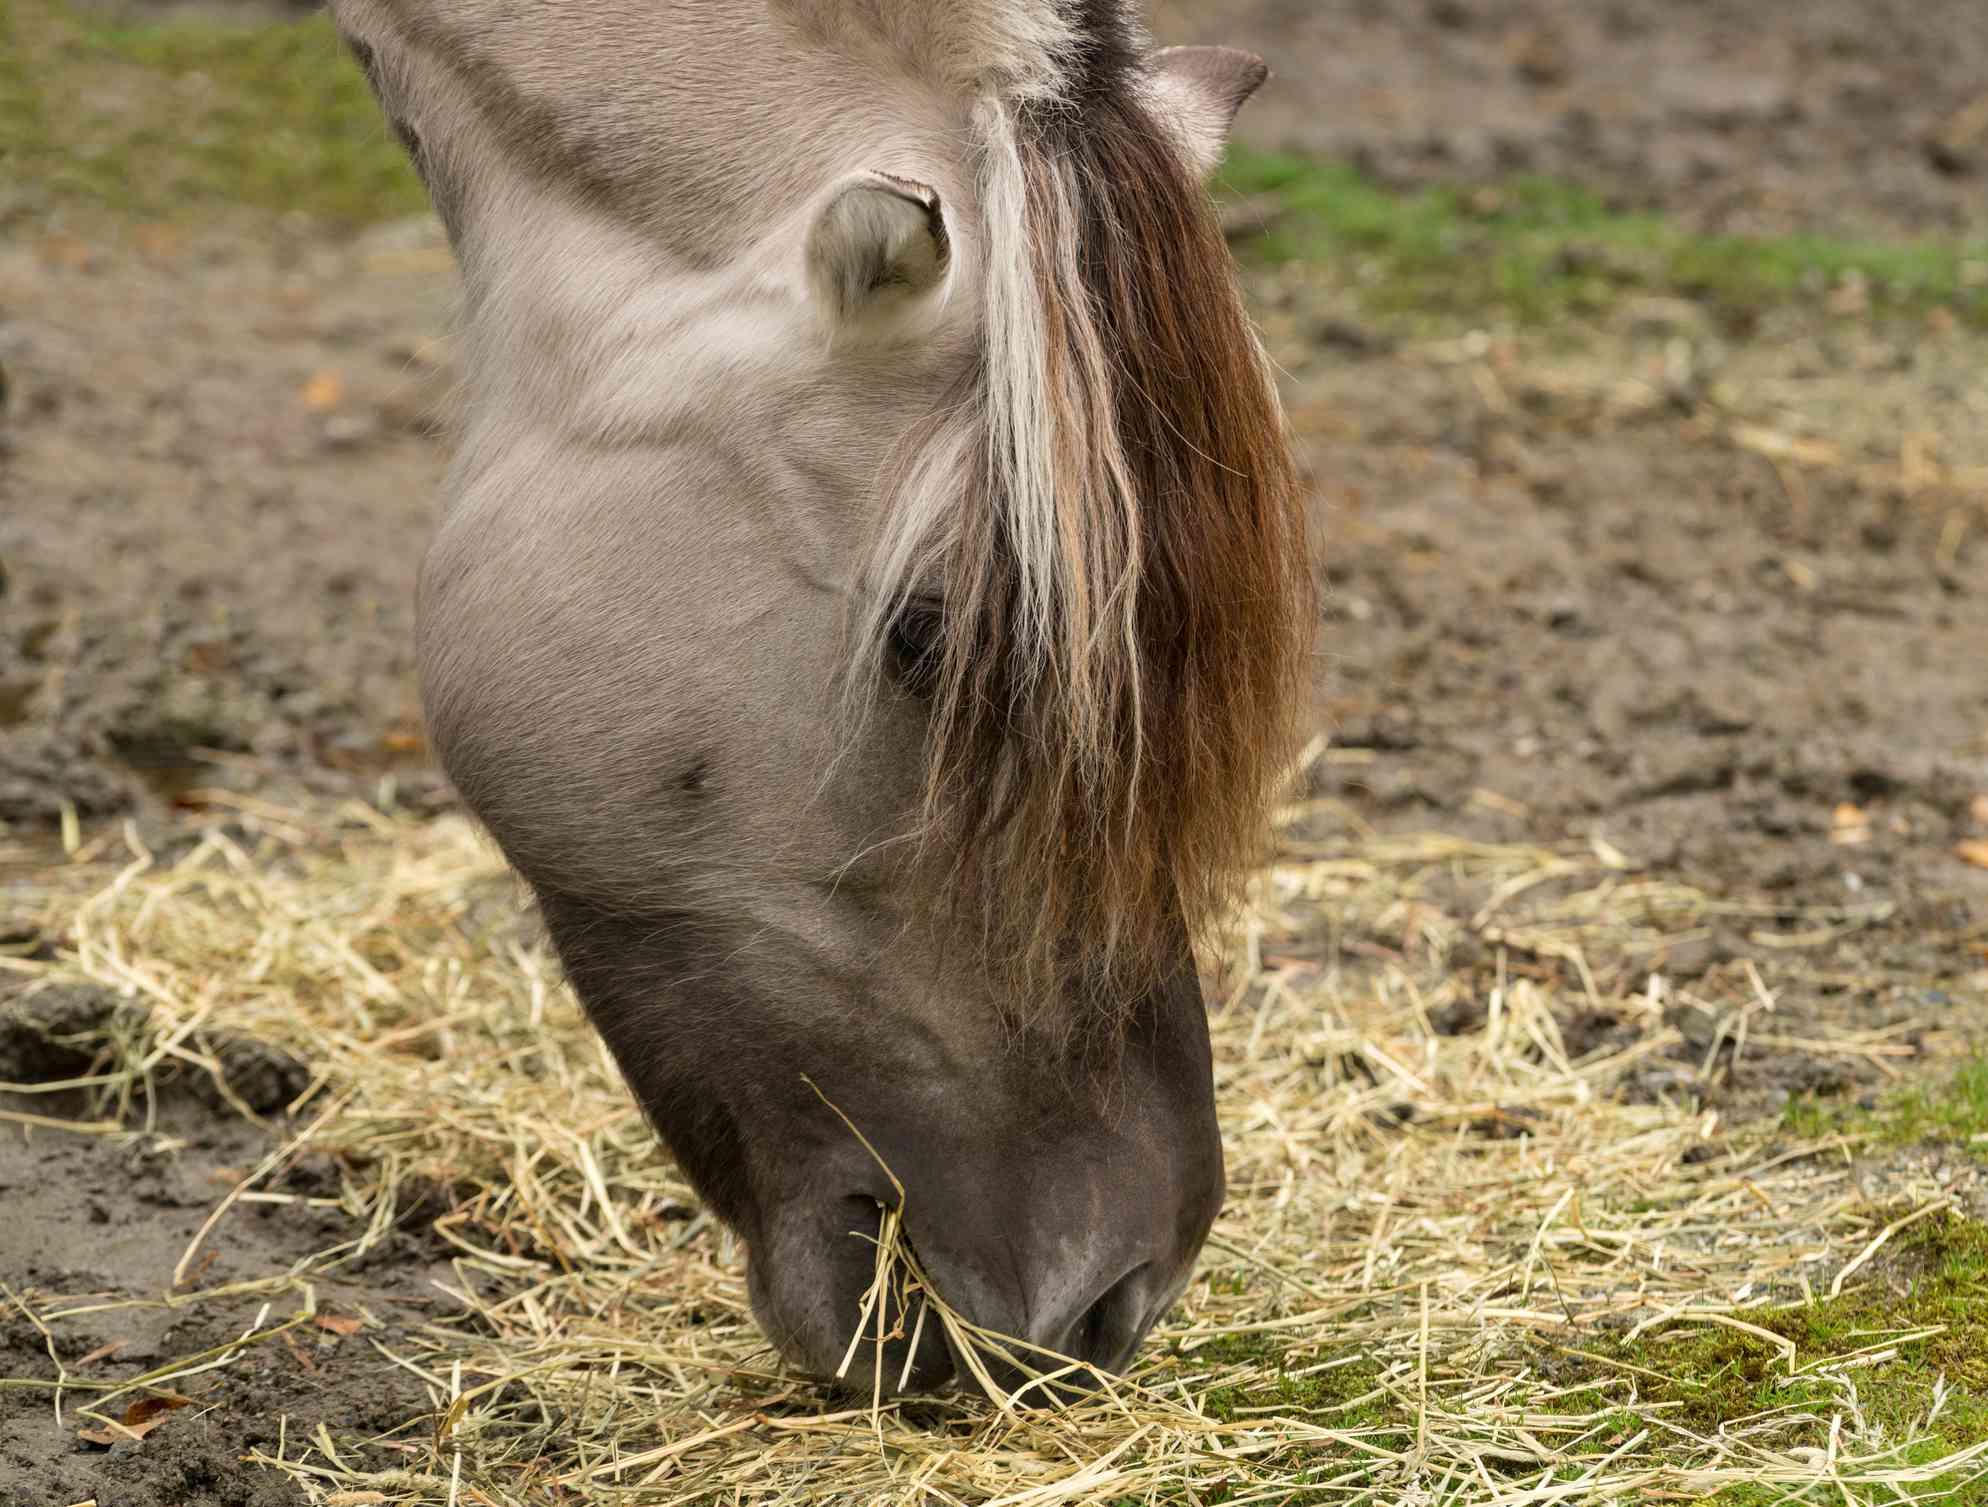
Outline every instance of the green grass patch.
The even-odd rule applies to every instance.
[[[14,9],[0,5],[0,185],[12,185],[19,189],[51,154],[46,120],[38,87],[26,53],[26,44]]]
[[[418,212],[426,201],[419,182],[390,134],[360,72],[321,13],[283,23],[239,24],[192,18],[129,22],[91,15],[48,0],[13,0],[0,16],[0,164],[34,207],[96,206],[138,220],[195,220],[227,206],[304,214],[330,222],[357,225]]]
[[[284,22],[234,23],[199,17],[123,20],[48,0],[12,0],[0,13],[0,181],[14,196],[0,210],[98,208],[132,220],[198,220],[224,208],[300,213],[331,223],[357,226],[421,211],[426,196],[323,14]],[[1820,295],[1850,279],[1862,279],[1878,312],[1943,308],[1988,327],[1988,246],[1841,241],[1811,236],[1756,239],[1696,236],[1656,215],[1620,211],[1585,189],[1531,177],[1480,188],[1389,189],[1347,165],[1237,147],[1221,176],[1226,191],[1275,201],[1267,230],[1245,241],[1245,255],[1270,262],[1311,261],[1342,265],[1376,314],[1481,318],[1489,311],[1532,323],[1602,312],[1630,291],[1679,293],[1731,314]]]
[[[1744,1313],[1745,1322],[1794,1344],[1792,1376],[1782,1346],[1748,1332],[1715,1324],[1681,1325],[1628,1342],[1603,1337],[1493,1362],[1506,1367],[1518,1360],[1553,1388],[1553,1402],[1538,1413],[1573,1420],[1590,1439],[1626,1438],[1655,1419],[1705,1438],[1732,1424],[1780,1410],[1799,1410],[1808,1420],[1792,1426],[1786,1446],[1826,1446],[1829,1417],[1851,1411],[1843,1377],[1855,1385],[1855,1411],[1891,1440],[1917,1436],[1903,1463],[1928,1464],[1988,1440],[1988,1226],[1949,1212],[1903,1228],[1841,1297]],[[1311,1418],[1335,1428],[1372,1430],[1375,1443],[1412,1441],[1416,1428],[1413,1376],[1389,1378],[1364,1357],[1321,1371],[1315,1349],[1287,1353],[1278,1334],[1226,1336],[1178,1355],[1179,1368],[1234,1377],[1200,1391],[1201,1404],[1213,1417],[1236,1422],[1264,1409]],[[1942,1482],[1925,1499],[1988,1503],[1988,1483],[1973,1477]],[[1725,1507],[1812,1500],[1741,1486],[1707,1500]],[[1438,1387],[1456,1384],[1454,1371],[1431,1376]]]
[[[1925,1422],[1943,1382],[1946,1400],[1925,1438],[1908,1453],[1912,1463],[1933,1461],[1988,1439],[1988,1227],[1950,1212],[1899,1232],[1871,1274],[1838,1299],[1745,1314],[1746,1321],[1794,1343],[1796,1374],[1791,1378],[1778,1347],[1743,1331],[1717,1326],[1615,1346],[1614,1357],[1640,1366],[1645,1401],[1665,1405],[1668,1418],[1696,1432],[1709,1433],[1728,1423],[1791,1405],[1806,1405],[1819,1414],[1848,1409],[1845,1387],[1817,1372],[1834,1372],[1854,1381],[1858,1412],[1892,1437],[1903,1437]],[[1977,1481],[1955,1500],[1988,1500],[1988,1487]],[[1740,1507],[1746,1497],[1727,1493],[1715,1499],[1725,1507]],[[1897,1353],[1870,1365],[1849,1363],[1889,1350]],[[1938,1331],[1921,1338],[1903,1338],[1930,1329]]]
[[[1265,201],[1265,230],[1242,240],[1243,254],[1272,264],[1299,261],[1341,263],[1375,312],[1406,315],[1469,315],[1500,308],[1519,321],[1540,322],[1603,311],[1631,292],[1687,296],[1735,317],[1779,303],[1817,298],[1855,279],[1865,284],[1873,311],[1913,312],[1942,306],[1971,322],[1988,326],[1988,246],[1935,241],[1891,243],[1800,235],[1766,238],[1697,235],[1656,214],[1618,210],[1590,190],[1529,176],[1482,187],[1435,187],[1404,192],[1383,186],[1349,165],[1236,147],[1225,165],[1220,186],[1233,195]]]
[[[1218,1338],[1179,1355],[1184,1370],[1234,1371],[1238,1379],[1208,1388],[1201,1396],[1201,1404],[1210,1415],[1228,1422],[1253,1410],[1273,1409],[1297,1415],[1332,1413],[1334,1426],[1352,1427],[1385,1425],[1393,1415],[1388,1397],[1375,1397],[1381,1374],[1375,1365],[1362,1359],[1315,1370],[1323,1358],[1315,1354],[1291,1355],[1277,1336],[1248,1334]]]
[[[1784,1113],[1784,1125],[1797,1134],[1816,1137],[1840,1134],[1887,1145],[1911,1145],[1931,1142],[1961,1146],[1988,1160],[1988,1058],[1969,1061],[1946,1084],[1912,1085],[1869,1109],[1808,1097],[1791,1100]]]

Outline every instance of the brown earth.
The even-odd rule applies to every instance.
[[[455,1279],[422,1229],[399,1231],[367,1255],[307,1284],[317,1317],[249,1344],[223,1369],[179,1383],[193,1404],[142,1438],[99,1444],[82,1436],[108,1432],[76,1411],[95,1402],[93,1388],[237,1342],[253,1329],[265,1336],[306,1311],[306,1285],[230,1296],[228,1285],[262,1280],[352,1236],[351,1222],[335,1208],[339,1171],[328,1160],[301,1157],[273,1183],[278,1196],[320,1202],[242,1204],[201,1243],[185,1284],[175,1289],[170,1275],[216,1204],[269,1150],[267,1131],[235,1114],[218,1095],[179,1086],[139,1111],[152,1122],[143,1136],[101,1136],[46,1129],[0,1134],[0,1275],[14,1295],[59,1294],[31,1305],[59,1320],[54,1343],[15,1301],[0,1310],[0,1377],[49,1376],[52,1342],[65,1363],[67,1413],[58,1421],[49,1390],[0,1391],[0,1501],[17,1507],[57,1507],[93,1497],[105,1507],[269,1507],[296,1499],[281,1477],[241,1466],[250,1450],[276,1455],[285,1437],[298,1438],[327,1421],[346,1437],[379,1437],[354,1464],[385,1470],[406,1461],[394,1445],[429,1406],[421,1380],[381,1361],[374,1343],[404,1349],[409,1325],[434,1319],[451,1307],[432,1282]],[[0,1082],[67,1076],[88,1064],[48,1048],[43,1032],[65,1034],[97,1027],[116,1006],[107,996],[81,990],[39,995],[29,1007],[0,1003]],[[227,1086],[252,1111],[274,1112],[308,1085],[308,1075],[264,1050],[243,1047],[230,1055]],[[93,1118],[81,1092],[49,1096],[0,1095],[0,1108],[86,1122]],[[119,1419],[141,1392],[113,1401],[107,1415]]]
[[[1321,829],[1437,830],[1503,841],[1595,840],[1714,894],[1767,899],[1769,937],[1830,906],[1865,918],[1793,975],[1757,937],[1720,930],[1663,965],[1714,997],[1759,958],[1792,1014],[1845,1014],[1941,1053],[1980,1036],[1988,949],[1988,873],[1954,854],[1988,822],[1988,341],[1944,325],[1875,326],[1853,309],[1779,312],[1740,342],[1685,305],[1646,300],[1594,329],[1394,343],[1328,270],[1251,275],[1315,483],[1327,582],[1319,723],[1331,742],[1309,773]],[[28,227],[0,248],[0,566],[0,865],[45,856],[67,808],[85,827],[130,816],[156,841],[246,801],[348,795],[433,809],[448,798],[422,757],[410,670],[411,587],[446,462],[454,280],[430,227],[414,223],[347,239],[263,226],[177,231]],[[1735,0],[1610,4],[1260,0],[1174,8],[1173,39],[1241,41],[1281,61],[1284,80],[1248,117],[1259,143],[1304,142],[1410,180],[1529,169],[1579,178],[1707,227],[1842,226],[1889,232],[1983,226],[1982,158],[1924,145],[1988,80],[1988,15],[1975,0],[1762,8]],[[0,1390],[0,1503],[153,1507],[291,1501],[292,1488],[236,1462],[286,1429],[390,1430],[427,1406],[421,1383],[370,1346],[446,1309],[438,1253],[413,1229],[393,1254],[319,1283],[320,1308],[366,1318],[363,1335],[308,1326],[253,1350],[153,1437],[104,1449],[56,1427],[46,1391]],[[265,1131],[187,1090],[136,1140],[0,1126],[0,1273],[14,1292],[154,1299],[216,1197],[267,1148]],[[76,1377],[113,1380],[241,1335],[263,1299],[183,1300],[107,1311],[63,1357]],[[325,1206],[263,1204],[228,1217],[192,1290],[266,1273],[336,1238]],[[1737,1114],[1770,1108],[1792,1090],[1868,1092],[1871,1065],[1760,1053],[1709,1093]],[[0,1377],[49,1375],[41,1332],[0,1292]],[[76,1069],[0,1018],[0,1081],[45,1081]],[[255,1109],[275,1112],[295,1088],[281,1064],[243,1063]],[[7,1095],[0,1109],[42,1116],[91,1112],[61,1096]],[[332,1196],[336,1173],[305,1163],[285,1191]],[[0,943],[37,946],[0,916]],[[302,1297],[270,1297],[277,1324]]]
[[[1161,33],[1168,41],[1236,44],[1262,53],[1277,72],[1273,88],[1253,107],[1248,132],[1260,145],[1300,147],[1342,157],[1396,182],[1429,182],[1535,173],[1585,183],[1621,205],[1655,207],[1699,229],[1757,233],[1795,228],[1922,235],[1988,234],[1988,13],[1974,0],[1558,0],[1160,0]]]
[[[313,779],[320,768],[371,777],[405,766],[418,772],[418,710],[411,687],[412,581],[447,459],[430,422],[454,291],[445,250],[417,223],[343,244],[147,231],[135,245],[32,232],[0,250],[0,353],[9,381],[0,559],[5,568],[8,635],[0,662],[0,821],[47,824],[67,800],[89,819],[171,800],[198,773],[192,750],[225,752]]]

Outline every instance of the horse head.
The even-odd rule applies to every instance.
[[[456,787],[533,889],[570,979],[660,1135],[713,1209],[745,1237],[755,1313],[792,1363],[830,1373],[845,1357],[873,1271],[880,1206],[898,1205],[908,1240],[947,1301],[978,1324],[1097,1367],[1119,1368],[1184,1285],[1224,1193],[1197,948],[1258,856],[1300,698],[1312,616],[1303,511],[1274,390],[1201,181],[1263,65],[1224,49],[1150,50],[1120,0],[334,0],[334,12],[447,225],[464,275],[468,419],[419,597],[423,693],[433,740]],[[887,1383],[937,1384],[958,1360],[935,1325],[883,1352]]]

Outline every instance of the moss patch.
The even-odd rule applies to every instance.
[[[44,0],[15,0],[0,16],[0,163],[13,183],[26,185],[30,208],[94,205],[140,221],[197,219],[227,205],[303,214],[334,223],[357,225],[418,212],[426,201],[418,181],[388,131],[360,73],[323,15],[254,26],[188,18],[131,24],[93,17]]]
[[[1301,1415],[1332,1412],[1335,1426],[1387,1425],[1391,1412],[1378,1367],[1361,1359],[1316,1370],[1327,1357],[1285,1349],[1288,1342],[1273,1335],[1242,1335],[1223,1337],[1177,1354],[1184,1371],[1233,1371],[1234,1378],[1201,1392],[1202,1407],[1212,1416],[1226,1421],[1245,1416],[1252,1411],[1275,1411]]]
[[[1948,1213],[1900,1230],[1863,1277],[1837,1299],[1746,1312],[1744,1321],[1795,1346],[1792,1375],[1779,1343],[1717,1324],[1679,1326],[1629,1342],[1598,1337],[1574,1349],[1541,1346],[1532,1367],[1554,1383],[1556,1429],[1545,1415],[1532,1422],[1545,1436],[1625,1439],[1652,1415],[1700,1437],[1777,1410],[1800,1409],[1810,1421],[1793,1425],[1787,1446],[1826,1445],[1828,1417],[1853,1413],[1891,1439],[1920,1434],[1903,1463],[1929,1463],[1988,1439],[1988,1226]],[[1233,1375],[1199,1393],[1208,1413],[1229,1422],[1268,1411],[1312,1418],[1335,1428],[1371,1430],[1375,1444],[1396,1447],[1416,1433],[1415,1378],[1389,1377],[1365,1359],[1317,1371],[1321,1357],[1310,1349],[1287,1353],[1277,1334],[1223,1337],[1178,1356],[1181,1369]],[[1956,1479],[1942,1483],[1930,1500],[1988,1501],[1988,1482]],[[1728,1507],[1807,1499],[1741,1488],[1706,1500]],[[1456,1366],[1431,1374],[1432,1388],[1459,1384]],[[1875,1215],[1877,1228],[1896,1215]]]
[[[1857,1414],[1890,1437],[1903,1437],[1925,1422],[1939,1395],[1942,1404],[1926,1437],[1907,1454],[1911,1462],[1929,1461],[1988,1440],[1988,1226],[1948,1213],[1899,1232],[1871,1276],[1837,1299],[1747,1314],[1746,1321],[1795,1345],[1793,1376],[1777,1345],[1735,1329],[1709,1325],[1613,1347],[1613,1357],[1641,1366],[1645,1401],[1666,1405],[1671,1420],[1698,1433],[1714,1433],[1723,1425],[1790,1405],[1806,1405],[1820,1415],[1850,1410],[1853,1384]],[[1988,1487],[1977,1481],[1951,1500],[1988,1500]],[[1715,1499],[1724,1505],[1747,1501],[1728,1492]],[[1796,1443],[1825,1444],[1820,1434]]]
[[[1961,1146],[1981,1158],[1988,1159],[1988,1058],[1969,1061],[1946,1084],[1914,1084],[1869,1109],[1811,1097],[1792,1100],[1784,1112],[1784,1124],[1793,1132],[1806,1136],[1843,1135],[1890,1145],[1911,1145],[1931,1142]]]
[[[1544,178],[1518,178],[1490,187],[1440,187],[1403,193],[1383,186],[1348,165],[1237,147],[1224,168],[1221,184],[1231,195],[1264,203],[1265,229],[1242,240],[1244,254],[1267,262],[1322,261],[1342,264],[1376,312],[1402,314],[1470,314],[1496,308],[1523,322],[1600,312],[1631,291],[1688,296],[1734,317],[1787,300],[1816,299],[1850,284],[1860,285],[1874,312],[1912,312],[1940,306],[1973,323],[1988,326],[1988,247],[1930,241],[1902,244],[1839,240],[1809,235],[1765,238],[1696,235],[1654,214],[1620,211],[1587,190]]]

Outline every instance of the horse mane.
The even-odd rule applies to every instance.
[[[1074,26],[1057,90],[982,94],[975,109],[987,267],[983,366],[900,489],[878,553],[864,647],[874,665],[906,611],[936,611],[941,632],[927,674],[930,718],[920,850],[934,896],[977,927],[989,965],[1009,974],[1032,1024],[1054,1024],[1075,986],[1093,1005],[1079,1025],[1116,1020],[1179,964],[1182,933],[1205,938],[1267,848],[1268,811],[1286,766],[1305,680],[1314,608],[1303,503],[1268,362],[1247,319],[1211,201],[1138,90],[1139,40],[1116,0],[1077,0],[1058,9]]]

